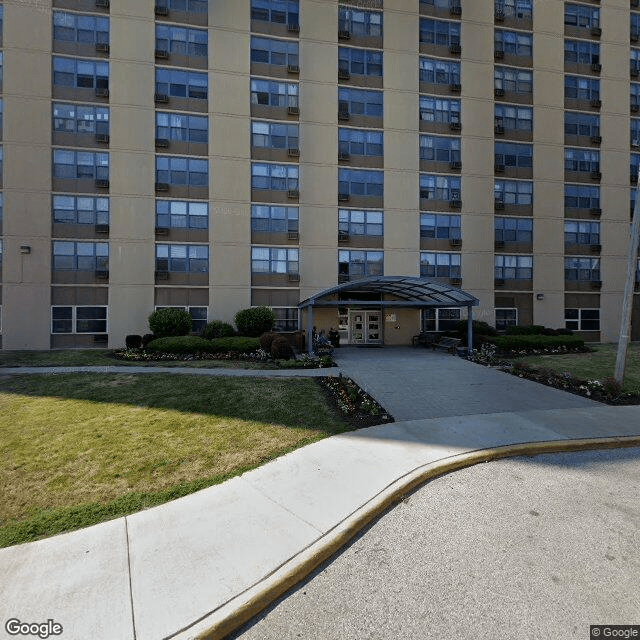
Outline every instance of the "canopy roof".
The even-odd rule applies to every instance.
[[[303,301],[298,304],[298,308],[332,306],[346,306],[350,305],[386,307],[413,307],[417,308],[436,307],[470,307],[479,305],[478,299],[460,289],[425,278],[405,276],[374,276],[367,278],[349,282],[322,291]],[[349,299],[349,293],[359,294],[366,293],[378,293],[393,296],[396,300],[366,301],[358,300],[356,296],[353,300]],[[338,295],[335,300],[326,300],[331,295]]]

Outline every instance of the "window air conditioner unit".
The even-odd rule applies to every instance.
[[[338,160],[341,161],[346,161],[350,160],[350,153],[348,152],[339,152],[338,155]]]
[[[288,281],[291,282],[298,282],[300,281],[300,277],[299,273],[288,273]]]
[[[504,126],[499,124],[497,124],[494,126],[494,130],[496,134],[504,134]]]
[[[109,53],[110,49],[109,44],[105,43],[98,42],[95,44],[95,48],[96,52],[105,53]]]
[[[591,288],[594,289],[601,289],[602,285],[602,281],[598,280],[592,280],[591,283]]]
[[[296,65],[291,64],[287,65],[287,72],[291,74],[299,74],[300,70],[299,66],[297,65]]]
[[[350,240],[350,236],[349,232],[343,231],[338,231],[338,242],[349,242]]]
[[[449,88],[452,93],[460,93],[461,91],[461,84],[457,83],[453,83],[449,85]]]
[[[459,238],[450,238],[449,241],[449,245],[452,247],[460,247],[462,244],[462,240]]]
[[[167,103],[169,102],[169,98],[168,94],[160,93],[155,93],[154,96],[154,102],[157,103]]]
[[[347,111],[339,111],[338,114],[338,119],[344,121],[348,121],[350,118],[350,113]]]
[[[155,147],[158,148],[168,148],[171,142],[167,139],[160,138],[156,138],[155,141]]]
[[[449,200],[449,207],[452,209],[460,209],[462,205],[462,201],[459,199],[453,199]]]
[[[167,270],[156,270],[155,273],[155,279],[158,280],[168,280],[169,278],[169,271]]]
[[[449,126],[451,130],[461,130],[461,123],[458,121],[453,121],[449,123]]]
[[[640,109],[640,105],[639,105],[635,103],[630,105],[630,111],[633,112],[638,112]]]
[[[167,192],[170,190],[170,186],[168,183],[160,182],[156,182],[155,185],[155,191],[158,192]]]
[[[350,195],[347,193],[338,193],[338,201],[341,202],[348,202],[350,199]]]
[[[494,169],[496,173],[503,173],[505,170],[505,165],[503,164],[498,163],[494,165]]]
[[[495,249],[496,249],[500,250],[505,248],[505,241],[501,240],[496,240],[495,243]]]
[[[157,59],[168,59],[169,57],[169,51],[164,49],[155,49],[154,52],[154,57]]]
[[[450,14],[454,16],[460,16],[462,13],[462,8],[460,4],[456,3],[452,3],[449,8]]]
[[[300,31],[300,25],[297,23],[288,23],[287,26],[287,30],[292,33],[299,33]]]
[[[167,227],[162,227],[156,226],[155,229],[155,234],[158,236],[168,236],[169,234],[169,228]]]
[[[592,27],[591,28],[590,32],[592,36],[599,37],[600,37],[602,33],[602,29],[599,27],[594,27],[596,26]]]
[[[289,106],[287,110],[289,115],[299,115],[300,111],[299,107],[295,106]]]
[[[95,0],[95,6],[99,8],[109,8],[110,4],[109,0]]]
[[[108,234],[109,232],[109,225],[107,224],[96,224],[95,227],[95,233],[98,234]]]
[[[101,133],[97,133],[96,132],[95,137],[96,142],[101,143],[109,143],[110,139],[110,138],[109,134]]]
[[[96,88],[95,91],[95,96],[97,97],[104,98],[108,98],[109,96],[109,89],[107,88]]]
[[[287,155],[290,157],[296,157],[296,158],[300,156],[300,152],[299,148],[288,148],[287,151]]]
[[[93,343],[96,344],[107,344],[108,342],[108,335],[106,334],[93,334]]]
[[[461,286],[462,284],[462,279],[460,278],[451,278],[451,280],[450,281],[453,286]]]
[[[294,241],[298,241],[299,239],[299,232],[297,231],[288,231],[288,240]]]
[[[494,50],[494,59],[503,59],[505,54],[503,49],[499,48]]]
[[[457,43],[450,44],[449,51],[452,54],[457,55],[461,54],[461,45]]]
[[[602,209],[598,207],[595,207],[590,209],[590,215],[594,217],[600,217],[602,213]]]
[[[169,14],[169,10],[168,6],[156,4],[155,7],[154,11],[156,16],[162,16],[160,17],[168,16]]]
[[[502,278],[499,278],[495,279],[495,286],[499,286],[500,287],[505,285],[505,280]]]
[[[601,100],[599,99],[593,99],[590,101],[590,105],[595,108],[600,109],[601,107]]]
[[[596,253],[600,253],[602,249],[601,245],[599,244],[591,244],[590,247],[591,252]]]
[[[600,145],[602,141],[602,137],[599,135],[592,135],[590,139],[593,144],[595,144]]]
[[[289,189],[287,192],[287,197],[290,199],[295,199],[299,198],[299,190],[297,189]]]
[[[338,69],[338,79],[341,80],[349,80],[350,78],[350,73],[348,70],[342,69]]]
[[[505,208],[505,204],[504,201],[495,199],[497,200],[494,201],[494,208],[497,210],[502,210]]]
[[[109,271],[107,270],[95,270],[94,274],[96,278],[101,279],[108,279],[109,275]]]
[[[591,179],[596,180],[600,180],[601,178],[601,173],[598,171],[592,171],[590,174]]]
[[[95,186],[96,188],[105,189],[109,188],[109,180],[107,179],[96,179],[95,182]]]
[[[504,10],[500,9],[497,9],[494,14],[496,22],[503,22],[505,18],[505,14]]]
[[[638,69],[634,67],[630,68],[630,76],[633,77],[638,77],[639,73]]]
[[[462,164],[461,161],[452,161],[449,163],[450,169],[455,170],[459,170],[462,168]]]
[[[503,88],[499,88],[498,87],[494,88],[494,95],[497,97],[503,97],[505,93]]]
[[[350,31],[345,29],[339,29],[338,34],[338,38],[342,40],[349,40],[351,37]]]
[[[602,68],[602,65],[599,63],[592,63],[591,66],[591,70],[595,72],[600,73]]]

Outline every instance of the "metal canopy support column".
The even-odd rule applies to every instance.
[[[473,307],[470,305],[467,306],[468,312],[468,334],[467,338],[468,350],[468,354],[470,354],[473,347]]]
[[[306,331],[307,335],[307,352],[311,355],[313,352],[313,307],[315,300],[311,299],[307,308],[307,327]]]

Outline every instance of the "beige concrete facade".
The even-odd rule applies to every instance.
[[[365,274],[426,276],[466,290],[481,301],[473,317],[502,326],[513,323],[577,328],[590,340],[612,341],[618,337],[629,238],[630,166],[630,95],[638,78],[629,72],[630,57],[640,46],[629,36],[640,13],[625,0],[535,1],[531,18],[493,0],[387,0],[301,0],[289,3],[289,15],[272,19],[268,1],[209,0],[188,0],[185,12],[172,0],[37,0],[3,0],[2,191],[0,296],[2,349],[122,346],[126,335],[147,333],[147,316],[158,306],[188,307],[196,320],[231,320],[238,309],[261,303],[275,308],[281,329],[297,328],[297,303],[322,290]],[[408,344],[422,326],[418,310],[380,310],[380,331],[385,344]],[[54,118],[54,110],[109,109],[108,135]],[[347,337],[352,307],[317,310],[313,323],[324,331],[339,324]],[[252,124],[259,122],[278,132],[286,124],[296,143],[252,141]],[[107,41],[77,36],[79,19],[109,20]],[[596,118],[589,135],[569,135],[566,126],[567,113]],[[565,238],[566,221],[592,224],[590,240],[571,244]],[[533,128],[511,127],[498,113],[530,108]],[[565,207],[566,192],[599,188],[589,206]],[[565,277],[566,259],[593,263],[588,280]],[[360,171],[384,176],[384,192],[360,192]],[[566,165],[567,148],[592,154],[588,172]],[[369,91],[366,100],[380,100],[383,116],[359,112],[360,91]],[[566,93],[571,78],[598,85],[587,97]],[[382,134],[384,152],[361,153],[356,139],[377,140]],[[591,63],[567,58],[566,48],[591,47]],[[576,5],[591,22],[574,27],[566,15]],[[432,215],[450,222],[449,236],[428,226]],[[495,232],[516,222],[525,230],[515,238]],[[531,52],[493,44],[510,40],[531,43]],[[379,60],[383,75],[361,73],[360,54],[372,70]],[[190,213],[192,207],[207,205],[207,225]],[[63,79],[57,65],[76,65],[73,80]],[[108,63],[108,92],[99,83],[99,66]],[[448,65],[448,77],[423,71],[431,65]],[[108,154],[108,182],[98,170],[101,154]],[[498,152],[517,156],[516,165],[498,163]],[[73,215],[56,210],[62,201],[74,203]],[[383,227],[363,226],[382,211]],[[640,340],[639,301],[632,336]],[[63,156],[78,159],[72,169],[59,164]],[[428,39],[448,28],[447,43]],[[89,200],[97,209],[87,218],[81,209]],[[97,212],[108,198],[108,224]],[[207,174],[199,183],[194,177],[204,161]],[[191,45],[206,33],[207,50]],[[173,123],[165,129],[156,128],[156,117]],[[190,140],[205,119],[206,134]],[[87,154],[91,154],[93,175],[85,172]],[[509,82],[510,73],[520,78],[518,91]],[[196,91],[206,76],[206,99]],[[382,16],[382,35],[376,31],[376,15]],[[79,69],[96,69],[89,81]],[[522,89],[530,72],[532,91]],[[363,15],[371,32],[360,29]],[[107,245],[108,261],[99,258]]]

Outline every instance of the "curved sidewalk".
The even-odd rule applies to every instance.
[[[442,415],[405,420],[335,436],[298,450],[226,482],[163,505],[79,531],[36,542],[0,550],[0,617],[2,624],[11,617],[30,622],[51,619],[63,625],[65,639],[100,639],[219,638],[265,606],[344,544],[359,529],[410,488],[435,475],[499,456],[600,446],[640,445],[640,407],[609,407],[445,355],[398,349],[373,353],[343,350],[336,355],[341,372],[356,379],[397,417],[427,410]]]

